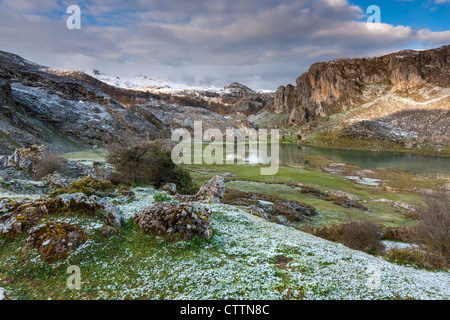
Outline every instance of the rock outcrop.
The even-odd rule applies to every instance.
[[[63,222],[51,222],[35,228],[31,230],[25,242],[25,249],[30,247],[38,249],[42,259],[50,263],[64,259],[80,245],[87,240],[87,236],[81,228],[75,224],[71,224]]]
[[[230,205],[247,206],[249,209],[249,213],[265,218],[269,221],[288,225],[292,223],[307,221],[313,216],[318,214],[317,210],[313,207],[300,202],[287,200],[272,196],[248,192],[244,192],[228,188],[223,202]]]
[[[54,215],[59,213],[74,214],[82,214],[94,217],[100,217],[105,224],[113,227],[117,227],[121,226],[123,219],[119,209],[113,204],[106,200],[94,195],[89,197],[81,193],[74,194],[64,194],[50,199],[24,202],[13,202],[3,199],[1,203],[2,211],[7,211],[7,213],[0,216],[0,236],[5,236],[12,239],[16,237],[37,224],[45,215]]]
[[[4,166],[7,167],[12,167],[12,168],[25,170],[31,173],[33,173],[36,164],[41,158],[48,148],[43,145],[33,145],[28,148],[24,148],[16,149],[7,159]]]
[[[225,179],[222,175],[217,175],[210,180],[205,184],[200,187],[200,190],[196,193],[197,198],[207,199],[211,199],[212,202],[220,202],[220,201],[225,195],[226,186],[225,185]]]
[[[202,238],[209,239],[212,235],[212,230],[210,226],[212,215],[211,211],[207,208],[197,203],[192,202],[188,203],[183,203],[161,202],[146,208],[139,212],[134,216],[133,220],[145,233],[156,233],[162,235],[170,236],[176,234],[181,234],[184,239],[189,239],[196,235]]]
[[[427,84],[445,88],[450,87],[450,45],[436,49],[422,51],[406,50],[375,58],[341,59],[313,64],[308,71],[297,78],[296,86],[289,85],[278,89],[271,107],[272,111],[277,113],[288,111],[290,115],[288,120],[293,123],[299,123],[315,117],[324,117],[339,111],[348,109],[363,104],[367,99],[362,92],[370,85],[385,85],[388,92],[404,91]]]

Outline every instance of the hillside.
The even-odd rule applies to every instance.
[[[169,138],[171,130],[181,128],[192,129],[194,121],[202,120],[205,128],[234,128],[236,122],[245,121],[246,116],[257,112],[270,104],[273,96],[269,93],[258,93],[242,85],[234,83],[219,93],[199,90],[179,90],[166,88],[162,91],[156,87],[140,88],[129,83],[123,88],[114,86],[122,83],[105,83],[93,76],[105,80],[98,73],[91,76],[83,72],[52,69],[33,63],[11,53],[0,52],[0,146],[1,154],[11,153],[15,148],[37,144],[45,144],[52,149],[67,151],[95,146],[105,146],[115,142],[129,142],[153,139],[160,137]]]
[[[406,299],[448,299],[448,272],[430,272],[393,264],[379,258],[310,235],[289,227],[283,226],[249,214],[244,210],[228,205],[217,204],[208,206],[213,212],[213,237],[209,240],[196,239],[180,241],[168,241],[163,237],[145,234],[137,228],[126,225],[121,228],[121,236],[101,233],[107,226],[97,219],[80,216],[50,216],[42,221],[40,225],[62,223],[76,224],[90,239],[72,252],[65,260],[51,264],[44,261],[37,250],[24,250],[24,236],[13,241],[0,237],[0,273],[4,275],[6,296],[12,299],[208,299]],[[133,188],[137,200],[120,202],[116,204],[126,219],[153,202],[157,191],[148,187]],[[67,278],[66,268],[70,264],[82,266],[82,283],[81,290],[70,291],[63,285]],[[380,287],[371,287],[374,269],[379,271]],[[32,272],[35,276],[30,280],[26,275]],[[13,275],[11,265],[15,266]]]

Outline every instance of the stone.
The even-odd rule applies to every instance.
[[[48,181],[51,185],[58,189],[61,188],[65,188],[69,187],[70,183],[70,180],[64,175],[60,173],[56,172],[53,173],[51,173],[42,179]]]
[[[168,192],[170,195],[174,195],[177,194],[177,187],[175,183],[167,183],[161,187],[161,190]]]
[[[5,167],[13,167],[13,168],[26,170],[30,172],[34,172],[34,166],[36,163],[47,150],[47,147],[43,145],[33,145],[28,148],[24,148],[16,149],[12,155],[7,158],[5,165]]]
[[[317,210],[313,207],[296,201],[288,200],[268,195],[260,194],[249,192],[244,192],[233,189],[227,189],[225,197],[223,200],[224,203],[232,205],[244,206],[248,206],[249,213],[263,218],[269,221],[284,224],[289,224],[295,222],[309,221],[311,217],[318,214]],[[280,218],[281,215],[284,218]]]
[[[135,214],[133,218],[133,222],[138,225],[140,229],[147,233],[156,233],[161,235],[170,236],[176,234],[181,234],[184,239],[190,239],[195,235],[201,238],[208,239],[212,236],[212,230],[210,226],[212,219],[212,215],[211,210],[198,203],[193,202],[183,203],[161,202],[148,207]]]
[[[82,229],[76,225],[63,222],[48,222],[50,223],[37,227],[30,231],[28,236],[25,241],[25,248],[30,247],[36,248],[40,253],[43,260],[52,263],[66,258],[70,252],[74,251],[78,246],[86,241],[87,237]]]
[[[226,189],[225,182],[225,178],[220,175],[216,175],[210,180],[202,186],[196,195],[197,199],[207,199],[213,202],[220,202],[224,198]]]

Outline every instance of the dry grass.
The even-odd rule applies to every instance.
[[[320,227],[314,230],[310,229],[305,229],[304,231],[314,234],[316,236],[332,241],[339,242],[350,248],[372,254],[382,254],[384,250],[384,246],[381,241],[382,237],[381,227],[371,222],[355,221],[349,221],[351,222],[342,223]]]

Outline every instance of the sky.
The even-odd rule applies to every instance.
[[[346,57],[373,57],[404,49],[420,50],[439,47],[450,43],[450,0],[184,0],[4,0],[0,0],[0,50],[14,53],[34,62],[50,67],[91,72],[95,69],[107,74],[125,77],[145,75],[191,86],[218,87],[237,81],[255,89],[276,90],[278,86],[292,83],[315,62],[331,60]],[[67,13],[67,8],[72,5],[80,6],[81,29],[69,29],[66,24],[71,15]],[[376,12],[367,10],[370,5],[376,5],[380,10],[380,20],[376,28],[367,21]]]

